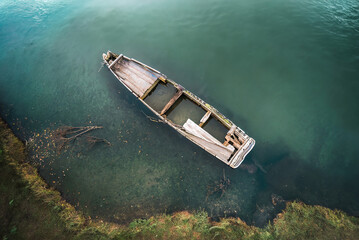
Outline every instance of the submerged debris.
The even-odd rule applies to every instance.
[[[111,146],[111,143],[105,139],[92,136],[88,134],[90,131],[101,128],[101,126],[93,126],[77,127],[65,126],[59,127],[54,124],[40,132],[36,132],[26,140],[26,147],[29,154],[29,162],[40,169],[46,169],[48,182],[54,184],[61,185],[62,179],[69,174],[67,173],[71,168],[69,164],[69,160],[82,158],[84,151],[88,150],[98,143],[104,143]],[[60,167],[55,163],[61,159],[62,162]]]
[[[88,146],[88,150],[93,147],[97,143],[104,143],[110,146],[112,145],[108,140],[88,135],[83,136],[93,130],[98,129],[103,127],[99,126],[91,126],[79,127],[63,126],[55,129],[47,128],[41,133],[34,133],[26,142],[26,146],[31,155],[31,159],[34,160],[38,159],[40,163],[49,157],[53,157],[67,151],[70,143],[74,143],[76,139],[78,140],[76,145],[73,147],[79,147]]]
[[[96,143],[100,143],[102,142],[110,146],[111,146],[111,144],[108,140],[101,138],[99,138],[91,136],[87,136],[86,141],[87,139],[87,141],[90,145],[90,147],[93,147]]]
[[[68,144],[76,140],[76,139],[89,132],[96,129],[102,128],[102,126],[92,126],[78,127],[64,126],[57,129],[54,134],[53,137],[56,144],[57,151],[60,152]],[[91,136],[87,136],[86,140],[91,146],[91,147],[96,143],[103,142],[109,145],[111,145],[111,144],[108,140]]]
[[[210,196],[216,193],[221,193],[220,197],[222,197],[230,185],[231,183],[230,179],[226,177],[224,168],[223,170],[223,176],[220,180],[215,182],[214,186],[207,186],[208,191],[207,192],[206,201],[208,200],[209,196]]]

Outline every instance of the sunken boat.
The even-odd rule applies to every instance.
[[[242,162],[255,145],[255,140],[247,135],[244,131],[227,118],[216,109],[189,91],[160,72],[132,58],[128,58],[122,54],[118,55],[109,51],[103,54],[103,59],[108,68],[123,85],[131,92],[147,107],[165,123],[169,125],[188,139],[219,159],[226,164],[233,168],[237,168]]]

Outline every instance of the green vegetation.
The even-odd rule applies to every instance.
[[[94,221],[84,216],[63,200],[58,192],[48,187],[34,168],[25,162],[25,151],[24,146],[12,133],[1,120],[0,122],[0,236],[3,240],[8,239],[356,239],[359,235],[359,219],[351,217],[340,211],[332,210],[319,206],[310,206],[297,202],[288,203],[285,211],[277,216],[273,223],[262,229],[248,225],[239,219],[227,218],[217,222],[209,221],[207,214],[203,212],[194,213],[180,212],[170,215],[160,215],[144,220],[135,220],[127,226],[123,226],[99,221]]]
[[[74,208],[64,202],[61,198],[58,192],[48,189],[44,181],[40,178],[35,169],[28,164],[24,162],[25,158],[24,146],[10,131],[3,122],[0,122],[0,167],[1,171],[0,178],[0,236],[4,239],[65,239],[72,236],[71,227],[65,225],[71,221],[63,221],[61,216],[68,215],[74,223],[79,222],[73,217],[75,212]]]

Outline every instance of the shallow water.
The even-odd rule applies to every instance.
[[[205,209],[211,217],[226,216],[239,216],[248,222],[263,226],[278,210],[272,203],[272,199],[280,197],[286,200],[298,199],[310,204],[319,204],[357,214],[359,210],[359,191],[356,185],[359,179],[359,150],[357,145],[359,134],[359,1],[283,1],[244,0],[236,1],[89,1],[85,4],[81,1],[58,0],[33,2],[2,0],[0,4],[0,100],[1,115],[21,139],[29,141],[33,151],[30,160],[39,167],[40,174],[70,202],[92,216],[120,222],[164,212]],[[133,57],[159,70],[217,108],[256,140],[256,145],[240,169],[230,169],[165,125],[149,120],[153,115],[143,106],[105,69],[98,71],[101,66],[101,54],[108,50]],[[79,141],[58,156],[49,138],[54,130],[63,125],[79,126],[98,125],[105,127],[90,133],[94,136],[106,138],[112,145],[100,144],[88,148]],[[223,175],[223,170],[232,183],[221,198],[218,192],[207,197],[208,191]]]

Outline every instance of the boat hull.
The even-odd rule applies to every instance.
[[[241,129],[228,119],[216,109],[177,83],[167,78],[167,76],[156,70],[134,59],[126,57],[122,54],[118,55],[109,51],[103,55],[103,60],[108,68],[123,85],[132,93],[163,122],[169,125],[182,135],[226,164],[233,168],[237,168],[244,160],[246,156],[253,148],[255,144],[255,140],[251,138]],[[171,118],[171,111],[176,108],[176,104],[184,99],[187,100],[199,106],[206,113],[202,118],[198,124],[189,118],[181,125]],[[176,92],[161,111],[154,109],[146,100],[156,88],[160,84],[167,84],[175,88]],[[225,133],[224,139],[217,139],[207,132],[204,127],[209,121],[218,121],[229,131]]]

